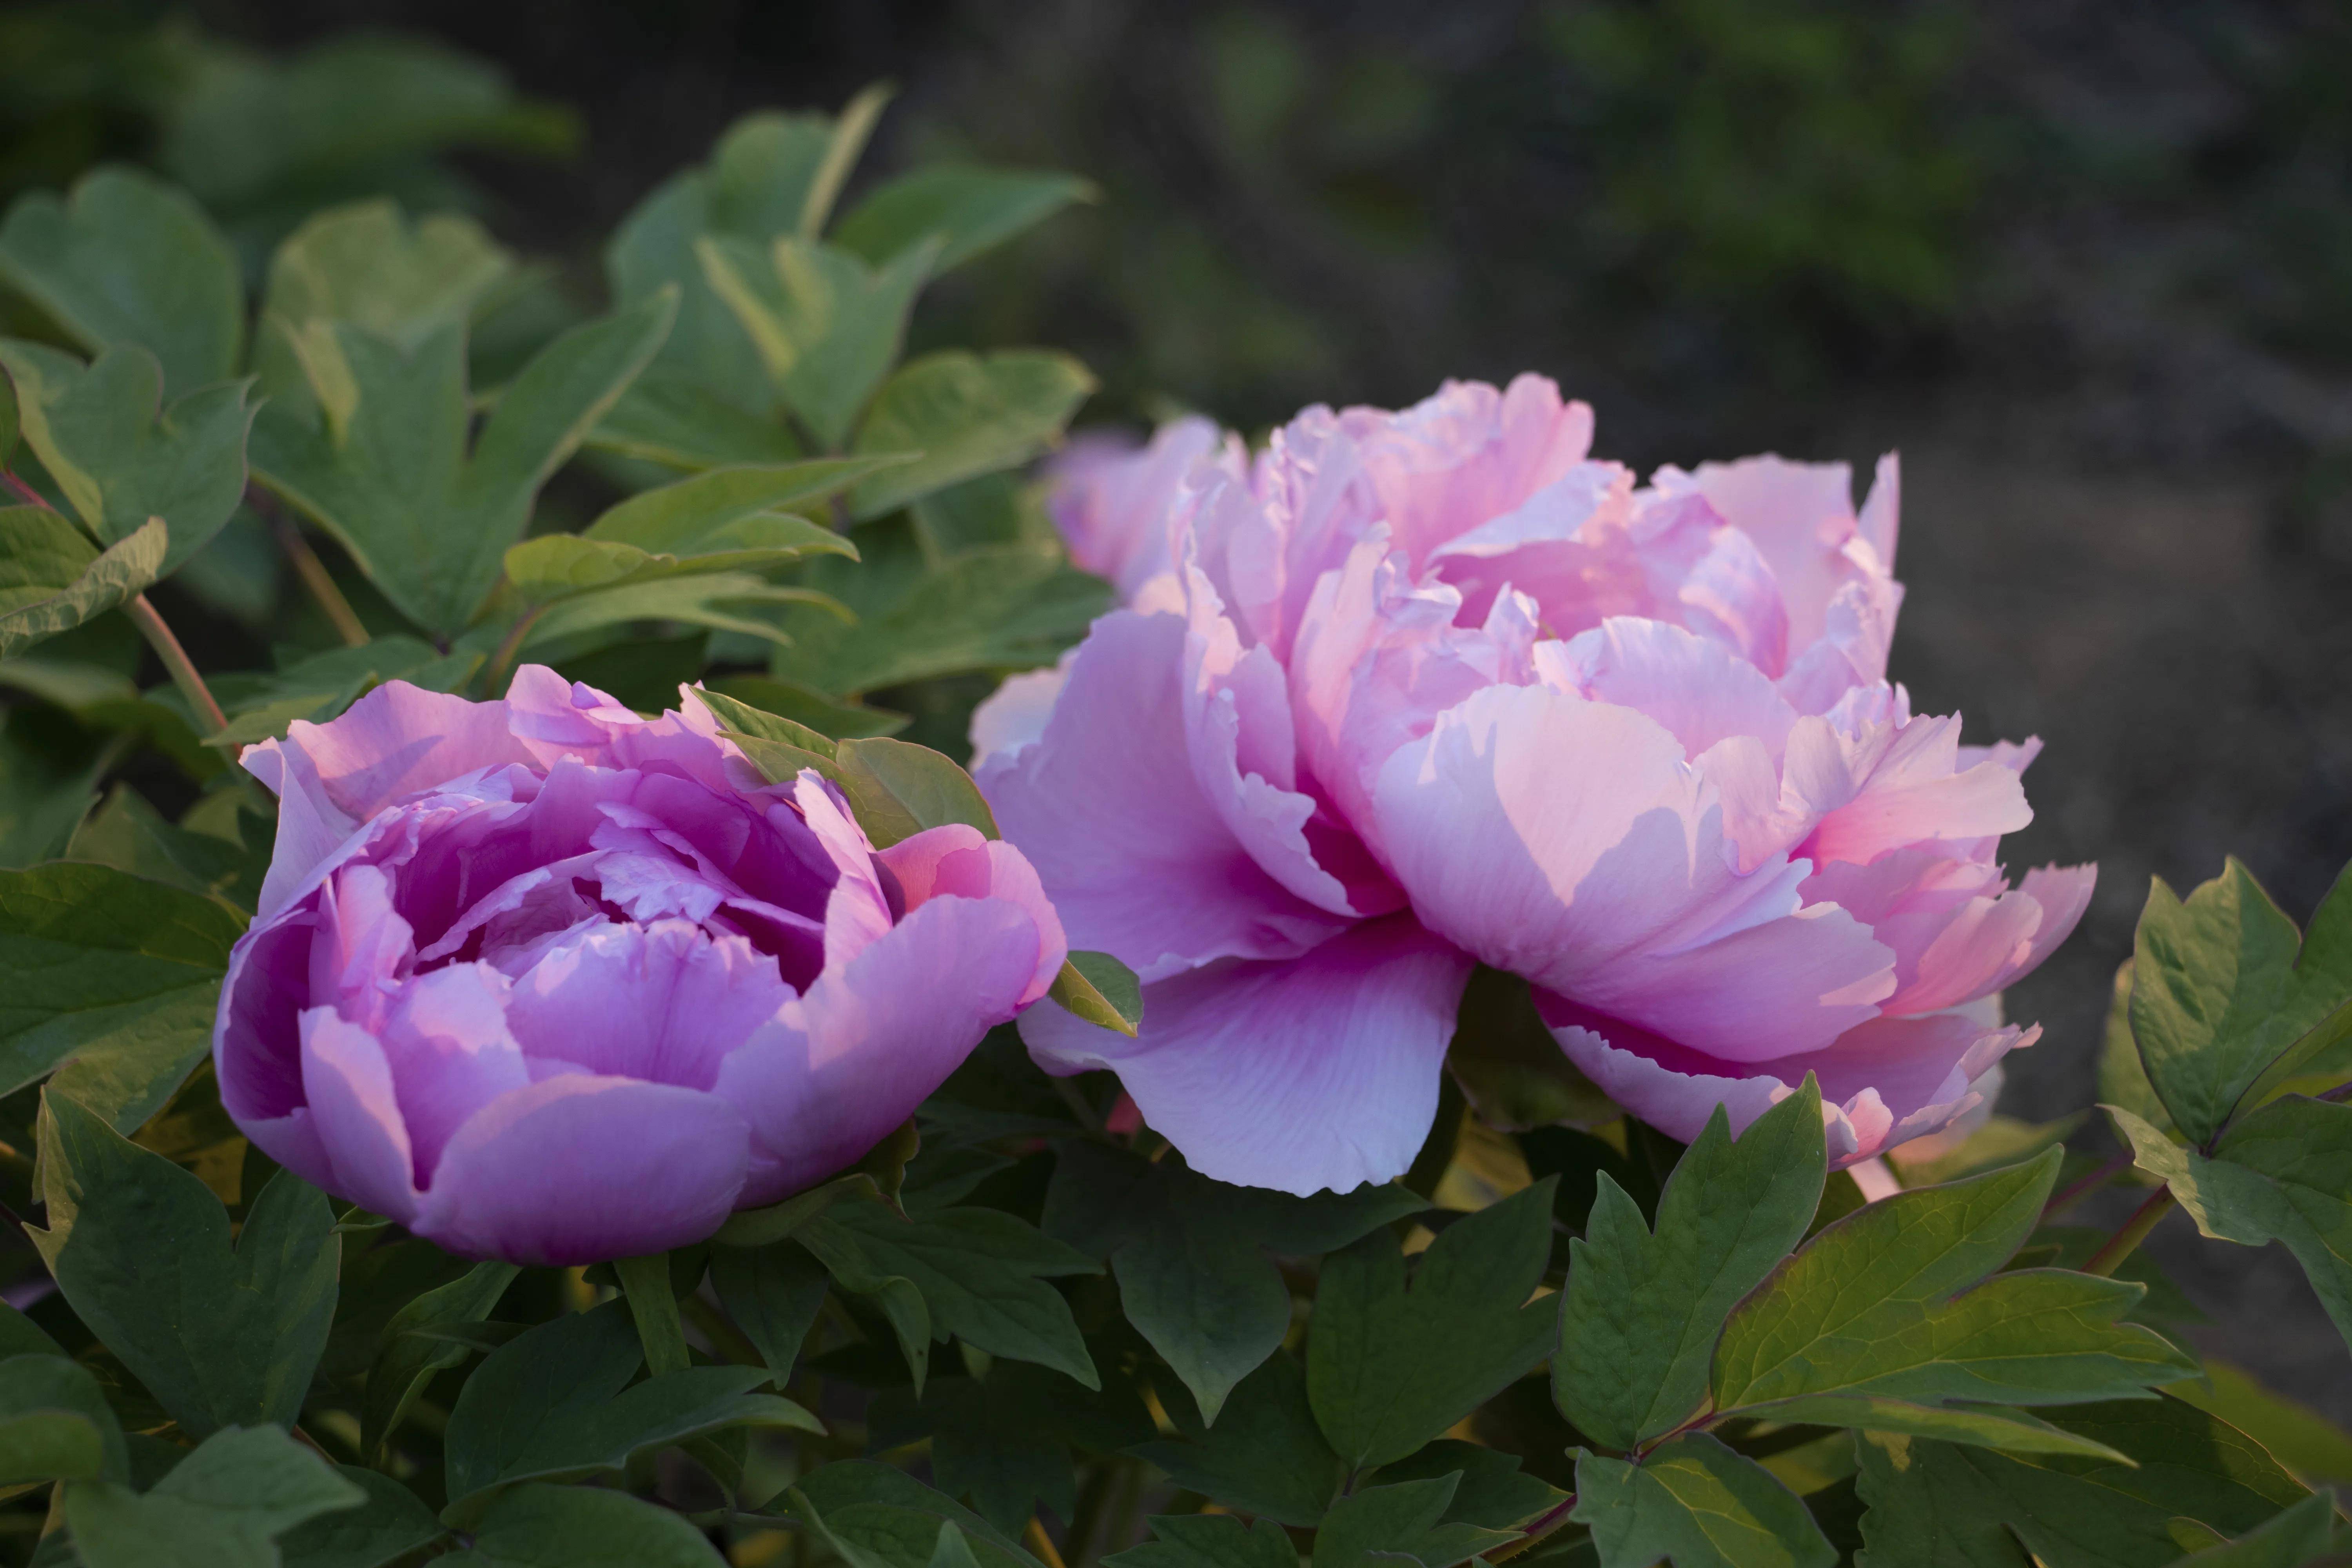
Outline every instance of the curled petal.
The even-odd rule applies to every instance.
[[[1803,908],[1796,888],[1806,868],[1776,860],[1740,875],[1716,792],[1665,729],[1636,711],[1541,687],[1486,689],[1443,717],[1428,738],[1402,748],[1381,768],[1376,790],[1381,841],[1423,923],[1492,965],[1724,1057],[1757,1060],[1819,1047],[1870,1016],[1893,987],[1892,955],[1842,910]]]
[[[1877,1018],[1857,1026],[1825,1047],[1756,1064],[1717,1058],[1538,990],[1538,1007],[1567,1055],[1621,1106],[1685,1142],[1696,1138],[1717,1103],[1726,1107],[1735,1136],[1765,1110],[1801,1086],[1808,1071],[1819,1076],[1832,1168],[1850,1164],[1949,1125],[1982,1104],[1986,1092],[1979,1087],[2008,1051],[2031,1046],[2040,1031],[1994,1024],[1964,1013]]]
[[[1034,1056],[1050,1070],[1067,1073],[1101,1066],[1116,1071],[1147,1122],[1171,1140],[1192,1167],[1218,1180],[1303,1194],[1390,1180],[1406,1169],[1427,1135],[1436,1107],[1440,1072],[1471,960],[1401,914],[1360,923],[1298,958],[1274,962],[1228,961],[1162,980],[1146,988],[1142,1033],[1133,1040],[1091,1025],[1049,1004],[1023,1016],[1021,1031]]]
[[[718,1096],[669,1085],[572,1072],[505,1093],[467,1120],[448,1142],[410,1228],[450,1252],[545,1266],[564,1267],[659,1252],[707,1237],[734,1207],[748,1171],[748,1131],[738,1110]]]
[[[933,897],[841,968],[828,970],[798,1003],[790,1005],[722,1062],[715,1089],[721,1098],[741,1108],[753,1131],[752,1172],[743,1202],[768,1203],[824,1178],[856,1158],[905,1119],[959,1066],[990,1026],[1011,1018],[1034,984],[1047,944],[1027,910],[1007,898]]]
[[[1069,679],[1041,739],[1020,752],[984,763],[976,775],[1003,832],[1034,864],[1076,946],[1110,952],[1148,979],[1224,956],[1275,957],[1300,952],[1344,922],[1289,892],[1253,858],[1201,791],[1189,752],[1180,681],[1186,626],[1177,616],[1120,611],[1098,620],[1070,668]]]

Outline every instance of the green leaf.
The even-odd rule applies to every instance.
[[[2192,1143],[2205,1144],[2216,1135],[2274,1064],[2284,1072],[2352,1029],[2352,876],[2342,877],[2315,913],[2307,941],[2299,937],[2293,921],[2278,910],[2242,864],[2231,858],[2222,875],[2179,900],[2159,879],[2154,882],[2137,929],[2129,1019],[2148,1078],[2173,1119]]]
[[[168,1563],[178,1568],[241,1568],[280,1561],[272,1542],[314,1518],[362,1505],[365,1494],[322,1459],[272,1425],[216,1431],[143,1496],[122,1485],[104,1481],[77,1483],[65,1489],[64,1514],[85,1568],[147,1568]]]
[[[249,1207],[232,1249],[228,1215],[220,1202],[197,1176],[119,1136],[101,1118],[53,1089],[45,1093],[40,1146],[49,1227],[27,1231],[75,1312],[187,1431],[201,1437],[230,1426],[271,1423],[290,1427],[298,1417],[332,1321],[341,1248],[325,1196],[287,1172],[273,1176]]]
[[[63,1067],[118,1130],[132,1130],[161,1106],[209,1047],[220,981],[244,920],[211,899],[97,866],[54,863],[22,871],[0,871],[0,1087],[10,1093]]]
[[[365,1493],[365,1501],[356,1508],[322,1514],[282,1535],[278,1546],[284,1568],[386,1568],[444,1533],[431,1509],[404,1484],[379,1471],[358,1467],[338,1465],[335,1472]]]
[[[787,636],[772,624],[777,607],[817,604],[835,616],[846,614],[822,595],[806,589],[773,585],[757,574],[745,572],[713,572],[675,576],[652,575],[651,579],[580,593],[554,603],[533,622],[522,644],[525,650],[613,626],[648,621],[681,622],[776,642]]]
[[[761,1353],[777,1386],[784,1386],[823,1303],[827,1274],[805,1249],[785,1239],[758,1247],[716,1246],[711,1252],[710,1273],[720,1304]]]
[[[969,773],[943,754],[919,745],[887,738],[841,739],[835,747],[835,762],[861,826],[877,848],[886,848],[919,832],[950,823],[973,826],[991,840],[1000,837],[992,814]]]
[[[905,364],[881,387],[853,445],[856,453],[920,453],[919,458],[864,481],[853,494],[852,510],[860,520],[877,517],[951,483],[1023,464],[1055,439],[1097,383],[1077,361],[1055,352],[1001,351],[983,356],[959,350],[924,355]]]
[[[81,626],[130,599],[158,580],[167,550],[168,528],[159,520],[151,521],[100,553],[64,518],[42,507],[0,507],[0,658],[12,658],[49,637]]]
[[[454,1500],[491,1485],[543,1436],[556,1436],[622,1392],[643,1363],[642,1350],[625,1303],[614,1301],[539,1325],[493,1353],[467,1377],[452,1409],[445,1438],[446,1494]]]
[[[836,700],[806,689],[763,676],[732,675],[718,678],[704,693],[706,702],[715,692],[768,718],[784,720],[807,734],[826,742],[825,751],[829,753],[832,738],[887,737],[898,733],[911,721],[907,715],[850,700]]]
[[[1213,1428],[1183,1400],[1161,1396],[1183,1437],[1139,1444],[1130,1451],[1165,1470],[1177,1487],[1203,1493],[1223,1505],[1286,1524],[1310,1528],[1324,1515],[1350,1468],[1328,1445],[1308,1403],[1307,1373],[1288,1352],[1277,1352],[1234,1388]]]
[[[1488,1530],[1462,1522],[1444,1522],[1456,1489],[1457,1478],[1449,1476],[1361,1489],[1337,1501],[1318,1527],[1310,1560],[1320,1568],[1370,1568],[1402,1560],[1428,1568],[1453,1568],[1482,1552],[1518,1539],[1517,1532]]]
[[[52,1346],[47,1352],[12,1354],[0,1361],[0,1487],[53,1480],[129,1479],[129,1453],[121,1426],[94,1376]]]
[[[918,245],[873,271],[855,254],[796,237],[781,237],[768,247],[707,236],[697,241],[697,255],[708,283],[734,313],[783,399],[827,449],[845,443],[857,416],[902,349],[906,325],[917,294],[930,274],[935,245]]]
[[[802,446],[773,415],[747,412],[709,389],[656,365],[633,383],[588,437],[589,446],[615,456],[690,471],[735,466],[780,466],[803,458]]]
[[[1368,1480],[1378,1484],[1453,1477],[1458,1482],[1444,1518],[1499,1531],[1523,1527],[1564,1501],[1568,1495],[1537,1477],[1522,1472],[1518,1456],[1464,1440],[1443,1437],[1405,1459],[1372,1471]]]
[[[685,1370],[692,1365],[672,1276],[670,1254],[663,1252],[614,1260],[612,1267],[632,1313],[649,1370],[656,1376]]]
[[[887,458],[819,458],[793,463],[721,468],[636,495],[605,510],[583,536],[682,556],[791,549],[794,560],[811,552],[829,552],[856,560],[857,548],[843,536],[802,516],[866,478],[893,465]]]
[[[2129,1016],[2133,962],[2127,958],[2116,969],[2104,1030],[2097,1080],[2097,1100],[2100,1104],[2119,1106],[2160,1129],[2170,1131],[2172,1120],[2148,1079],[2132,1032]]]
[[[1947,1185],[1902,1191],[1823,1229],[1729,1317],[1715,1355],[1715,1408],[1726,1412],[1821,1394],[1876,1395],[1927,1405],[1959,1400],[2002,1404],[2066,1404],[2131,1396],[2147,1386],[2197,1376],[2196,1362],[2145,1326],[2117,1321],[2143,1294],[2139,1285],[2036,1268],[1996,1273],[2039,1223],[2062,1152],[2053,1148],[2036,1160]]]
[[[1389,1463],[1410,1455],[1539,1363],[1551,1347],[1559,1303],[1549,1296],[1530,1302],[1549,1258],[1551,1184],[1546,1181],[1446,1226],[1418,1260],[1409,1289],[1401,1243],[1390,1230],[1376,1230],[1324,1261],[1307,1347],[1308,1392],[1316,1418],[1333,1450],[1355,1468]]]
[[[615,1490],[536,1484],[519,1487],[498,1496],[471,1531],[468,1548],[434,1562],[448,1568],[722,1568],[724,1562],[700,1529],[680,1514]]]
[[[2026,1551],[2049,1568],[2162,1568],[2193,1548],[2255,1528],[2305,1495],[2305,1489],[2245,1436],[2175,1398],[2158,1397],[2052,1411],[2057,1424],[2128,1456],[2134,1464],[2071,1456],[2008,1454],[1897,1436],[1864,1436],[1857,1445],[1864,1546],[1858,1568],[2029,1568]]]
[[[1041,1220],[1046,1233],[1112,1265],[1126,1316],[1191,1390],[1206,1423],[1213,1423],[1229,1392],[1277,1349],[1291,1323],[1291,1295],[1270,1255],[1309,1256],[1347,1246],[1374,1228],[1420,1211],[1423,1202],[1402,1187],[1368,1185],[1351,1194],[1297,1198],[1271,1191],[1229,1185],[1192,1172],[1172,1153],[1157,1163],[1097,1143],[1072,1143],[1061,1151]]]
[[[373,1457],[397,1428],[436,1373],[458,1364],[467,1353],[464,1345],[425,1338],[422,1331],[482,1321],[495,1306],[520,1270],[512,1264],[490,1261],[477,1264],[461,1278],[419,1294],[402,1305],[386,1321],[378,1341],[379,1349],[368,1369],[362,1409],[362,1453]]]
[[[832,236],[833,242],[878,266],[935,238],[940,246],[932,271],[946,272],[1043,221],[1072,203],[1096,199],[1098,194],[1090,183],[1071,174],[937,163],[897,177],[877,187],[843,218]]]
[[[475,220],[457,214],[433,214],[410,221],[394,201],[380,197],[313,214],[284,241],[271,260],[264,318],[295,332],[312,320],[346,321],[411,353],[441,328],[470,322],[485,301],[514,271],[513,258]],[[299,362],[284,362],[282,374],[265,373],[265,384],[274,395],[302,393]],[[263,339],[264,356],[284,352],[286,337]]]
[[[919,1398],[908,1388],[887,1389],[877,1394],[869,1411],[869,1451],[879,1454],[928,1437],[933,1483],[949,1495],[964,1497],[999,1530],[1014,1536],[1041,1508],[1066,1520],[1075,1513],[1076,1488],[1071,1449],[1075,1445],[1097,1452],[1114,1452],[1153,1436],[1153,1423],[1140,1400],[1124,1385],[1097,1394],[1042,1367],[1007,1361],[990,1367],[984,1379],[953,1376],[933,1381]]]
[[[858,616],[854,625],[793,614],[782,625],[794,642],[773,659],[773,673],[817,690],[841,696],[962,671],[1019,669],[1051,664],[1110,604],[1108,586],[1069,567],[1057,542],[1049,539],[971,547],[940,559],[928,553],[907,519],[895,519],[857,531],[864,561],[856,567],[831,561],[813,563],[802,579],[849,606]]]
[[[2352,1483],[2352,1433],[2308,1406],[2269,1390],[2240,1367],[2213,1357],[2204,1359],[2205,1379],[2176,1384],[2167,1392],[2229,1424],[2253,1438],[2300,1480],[2310,1486]]]
[[[592,1406],[570,1405],[561,1422],[550,1422],[483,1487],[457,1496],[443,1513],[444,1521],[462,1530],[482,1516],[494,1491],[526,1481],[577,1481],[621,1472],[634,1457],[735,1427],[788,1428],[822,1434],[823,1425],[803,1407],[776,1394],[749,1392],[769,1379],[765,1369],[713,1365],[659,1373]]]
[[[957,1530],[980,1568],[1042,1568],[1037,1560],[978,1515],[897,1469],[870,1461],[852,1460],[826,1464],[803,1475],[789,1493],[789,1510],[852,1568],[932,1568],[945,1526]]]
[[[1102,1559],[1104,1568],[1297,1568],[1298,1557],[1283,1528],[1269,1519],[1253,1524],[1229,1514],[1209,1515],[1151,1516],[1146,1521],[1156,1539]]]
[[[1139,978],[1111,954],[1083,950],[1072,952],[1047,993],[1053,1002],[1088,1023],[1133,1037],[1139,1034],[1144,1005]]]
[[[679,289],[679,321],[647,375],[633,387],[591,437],[600,449],[689,469],[742,463],[775,463],[801,456],[800,445],[784,427],[782,405],[751,340],[705,276],[697,247],[707,237],[764,249],[782,236],[814,238],[887,93],[871,89],[852,102],[836,123],[818,115],[753,115],[739,122],[719,142],[709,167],[683,172],[656,191],[625,221],[607,249],[606,265],[616,297],[629,303],[666,288]]]
[[[2336,1511],[2332,1497],[2315,1493],[2237,1541],[2207,1548],[2181,1560],[2177,1568],[2301,1568],[2323,1561],[2342,1561],[2328,1551],[2336,1537]]]
[[[2230,1127],[2215,1146],[2211,1159],[2177,1144],[2126,1110],[2107,1108],[2143,1168],[2163,1178],[2206,1237],[2254,1246],[2280,1240],[2295,1256],[2340,1333],[2352,1342],[2352,1106],[2291,1095],[2269,1102]]]
[[[188,195],[135,169],[107,165],[82,177],[64,202],[47,191],[26,194],[13,204],[0,230],[0,279],[27,297],[93,356],[118,345],[138,344],[159,359],[171,387],[181,392],[234,375],[239,359],[245,323],[244,296],[236,259],[210,219]]]
[[[2021,1452],[2084,1455],[2095,1458],[2123,1458],[2115,1451],[2021,1410],[1989,1405],[1953,1406],[1930,1405],[1877,1395],[1824,1394],[1776,1402],[1766,1409],[1770,1420],[1785,1424],[1843,1427],[1915,1436]]]
[[[1760,1466],[1704,1433],[1691,1433],[1656,1447],[1640,1466],[1577,1450],[1577,1507],[1570,1517],[1590,1526],[1601,1568],[1644,1568],[1663,1561],[1679,1568],[1832,1568],[1838,1556],[1801,1502]]]
[[[947,1208],[903,1220],[884,1205],[858,1204],[835,1207],[801,1228],[798,1238],[839,1279],[903,1279],[912,1283],[928,1309],[933,1334],[943,1342],[950,1334],[992,1355],[1032,1362],[1061,1371],[1092,1390],[1102,1385],[1066,1300],[1046,1280],[1055,1277],[1101,1272],[1097,1263],[1006,1212],[979,1208]]]
[[[261,226],[276,205],[309,205],[323,192],[378,189],[387,181],[446,189],[450,176],[425,161],[425,155],[454,145],[482,145],[544,157],[570,153],[581,139],[575,116],[556,105],[518,98],[503,72],[481,58],[416,36],[343,33],[289,58],[210,46],[195,51],[200,68],[170,92],[158,160],[215,209],[255,213]]]
[[[352,322],[318,318],[296,325],[274,321],[272,329],[298,357],[315,403],[308,410],[287,399],[272,400],[254,428],[254,467],[261,481],[333,534],[401,612],[438,637],[453,636],[472,619],[498,578],[505,551],[521,538],[537,491],[650,359],[668,330],[676,301],[660,294],[566,332],[534,357],[502,395],[468,452],[464,327],[454,323],[433,328],[410,348]]]
[[[16,387],[24,437],[75,511],[104,544],[122,543],[160,516],[168,526],[168,543],[158,575],[167,575],[209,542],[236,509],[246,483],[247,436],[258,405],[248,400],[250,382],[225,382],[200,387],[164,405],[159,362],[144,348],[128,344],[108,348],[87,368],[68,355],[36,344],[0,341],[0,360]]]
[[[63,858],[110,867],[127,873],[224,900],[250,911],[268,860],[210,833],[193,831],[168,823],[128,784],[117,784],[100,808],[78,827]]]
[[[1817,1086],[1807,1086],[1757,1119],[1736,1142],[1719,1106],[1675,1170],[1659,1200],[1654,1234],[1618,1182],[1601,1172],[1585,1237],[1573,1243],[1552,1377],[1555,1402],[1570,1421],[1595,1441],[1622,1449],[1671,1430],[1697,1407],[1706,1392],[1709,1359],[1725,1317],[1801,1240],[1821,1198],[1825,1161]]]

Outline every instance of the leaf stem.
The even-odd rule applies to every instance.
[[[2081,1267],[2081,1272],[2102,1277],[2111,1277],[2116,1268],[2133,1252],[2177,1202],[2168,1185],[2156,1190],[2099,1249]]]
[[[124,610],[163,661],[173,680],[210,734],[217,734],[227,728],[227,719],[187,653],[143,592],[123,604]]]
[[[1570,1492],[1562,1501],[1523,1528],[1521,1540],[1505,1544],[1486,1553],[1485,1560],[1490,1563],[1501,1562],[1530,1548],[1566,1524],[1578,1501],[1577,1494]]]
[[[247,492],[257,512],[269,520],[277,542],[308,591],[347,646],[361,647],[372,640],[366,627],[297,524],[275,508],[263,506],[258,491]]]
[[[142,592],[122,606],[163,662],[173,681],[200,719],[206,720],[210,732],[216,733],[226,728],[227,720],[195,667],[164,621]],[[0,479],[31,505],[52,512],[56,510],[44,497],[11,470],[0,467]]]
[[[681,1312],[710,1342],[713,1348],[731,1360],[749,1366],[765,1367],[765,1360],[749,1340],[715,1307],[698,1294],[689,1294],[678,1301]]]
[[[1033,1514],[1024,1530],[1022,1543],[1048,1568],[1066,1568],[1063,1559],[1038,1519]]]
[[[494,700],[501,694],[500,682],[509,674],[528,632],[544,606],[534,606],[522,614],[499,644],[484,671],[485,694]]]
[[[2129,1151],[2115,1156],[2053,1194],[2045,1205],[2042,1221],[2047,1222],[2132,1166],[2135,1158]]]
[[[687,1369],[691,1363],[670,1275],[668,1254],[661,1253],[614,1261],[614,1267],[623,1287],[644,1348],[649,1371],[656,1376]]]

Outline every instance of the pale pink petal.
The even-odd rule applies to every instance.
[[[1891,573],[1895,565],[1901,493],[1899,457],[1891,451],[1878,458],[1871,489],[1859,515],[1857,532],[1868,543],[1885,571]]]
[[[1769,455],[1726,463],[1704,463],[1694,473],[1669,467],[1660,470],[1653,482],[1665,494],[1701,494],[1722,519],[1751,538],[1773,572],[1787,615],[1790,647],[1801,647],[1822,634],[1831,599],[1853,573],[1840,549],[1855,530],[1849,467],[1843,463],[1801,463]]]
[[[1020,1028],[1034,1055],[1052,1071],[1069,1072],[1100,1066],[1115,1070],[1150,1126],[1171,1142],[1193,1168],[1219,1180],[1305,1194],[1390,1180],[1406,1170],[1428,1133],[1437,1103],[1440,1071],[1471,961],[1401,914],[1361,923],[1300,957],[1283,962],[1225,962],[1155,983],[1146,988],[1141,1035],[1133,1040],[1086,1023],[1049,1003],[1024,1016]]]
[[[742,1117],[720,1097],[674,1086],[576,1073],[550,1078],[515,1089],[474,1114],[450,1139],[410,1228],[452,1253],[553,1267],[567,1267],[665,1251],[709,1237],[735,1205],[748,1169],[748,1133]]]
[[[1659,621],[1613,616],[1565,643],[1544,644],[1537,651],[1536,668],[1543,682],[1596,700],[1633,709],[1657,721],[1680,742],[1687,757],[1695,758],[1727,737],[1755,737],[1776,763],[1797,717],[1763,673],[1721,643]]]
[[[1492,965],[1727,1057],[1755,1060],[1819,1047],[1876,1013],[1874,1004],[1893,988],[1892,956],[1843,910],[1801,909],[1796,887],[1806,868],[1774,861],[1741,876],[1714,789],[1663,726],[1633,710],[1534,687],[1487,689],[1443,717],[1430,737],[1401,749],[1381,769],[1375,791],[1381,844],[1423,923]]]
[[[1188,748],[1181,679],[1186,626],[1176,616],[1117,612],[1098,620],[1071,667],[1069,680],[1041,740],[1016,754],[984,763],[976,775],[1003,833],[1032,862],[1076,946],[1109,952],[1149,979],[1223,956],[1275,957],[1296,953],[1328,934],[1343,921],[1300,900],[1265,873],[1201,792]]]
[[[1594,419],[1589,405],[1562,401],[1556,384],[1545,377],[1523,374],[1501,392],[1486,384],[1448,382],[1431,398],[1396,414],[1350,409],[1342,417],[1356,434],[1358,449],[1397,542],[1418,568],[1436,547],[1517,508],[1584,459],[1591,447]]]
[[[2031,1045],[2039,1031],[1999,1026],[1958,1013],[1871,1020],[1824,1047],[1760,1063],[1717,1058],[1538,991],[1538,1007],[1570,1058],[1619,1104],[1684,1142],[1696,1138],[1717,1103],[1726,1107],[1735,1134],[1815,1073],[1821,1085],[1832,1167],[1842,1167],[1948,1125],[1983,1103],[1980,1084],[2006,1052]]]
[[[1957,772],[1959,719],[1922,717],[1906,723],[1854,797],[1823,816],[1804,849],[1818,862],[1839,860],[1866,862],[1889,850],[1932,840],[1968,840],[1996,837],[2025,827],[2032,818],[2016,770],[1990,759]]]
[[[1300,900],[1335,915],[1381,914],[1402,905],[1402,895],[1360,850],[1340,842],[1339,865],[1326,867],[1310,829],[1319,802],[1298,786],[1297,733],[1284,670],[1264,645],[1244,648],[1204,575],[1194,570],[1187,575],[1191,598],[1183,670],[1188,751],[1199,787],[1234,837],[1268,875]]]
[[[1026,912],[1037,930],[1041,944],[1034,975],[1019,998],[1022,1006],[1037,999],[1050,986],[1067,955],[1067,943],[1058,914],[1045,894],[1034,868],[1013,844],[987,839],[969,825],[952,824],[918,833],[876,856],[897,883],[902,916],[940,897],[1005,899]]]
[[[1112,581],[1123,599],[1174,564],[1170,544],[1171,510],[1178,489],[1194,465],[1220,454],[1226,440],[1213,422],[1196,416],[1163,424],[1141,447],[1123,433],[1081,431],[1045,468],[1052,489],[1046,508],[1068,550],[1072,563],[1081,570]]]
[[[974,769],[999,756],[1009,757],[1041,738],[1067,676],[1069,654],[1057,666],[1009,676],[994,693],[974,707],[968,731],[971,752],[971,767]]]

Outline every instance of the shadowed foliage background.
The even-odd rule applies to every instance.
[[[430,0],[254,0],[165,8],[81,2],[0,16],[0,195],[59,184],[102,157],[151,160],[205,196],[257,264],[292,212],[340,195],[391,189],[415,205],[465,205],[551,270],[507,325],[525,342],[600,298],[593,241],[740,112],[767,104],[837,104],[877,78],[900,84],[864,180],[941,154],[1078,170],[1101,200],[946,281],[916,321],[917,342],[1044,342],[1078,353],[1105,384],[1086,419],[1140,421],[1184,405],[1256,429],[1309,401],[1408,403],[1447,377],[1545,371],[1600,410],[1601,453],[1647,466],[1765,449],[1864,462],[1890,445],[1905,453],[1906,607],[1894,666],[1924,710],[1967,709],[1971,741],[2040,732],[2051,744],[2029,780],[2039,819],[2014,841],[2012,863],[2097,858],[2102,889],[2080,935],[2011,998],[2048,1032],[2012,1068],[2010,1110],[2049,1116],[2088,1099],[2101,1014],[2151,872],[2186,887],[2235,850],[2301,919],[2352,847],[2352,19],[2327,4],[1838,4],[1822,0],[1476,0],[1165,6],[1128,0],[798,5],[593,3],[518,8]],[[319,90],[384,93],[382,142],[322,149],[240,115],[243,49],[295,52],[357,28],[397,29],[479,55],[519,87],[421,103],[391,80],[328,80]],[[2215,1311],[2242,1301],[2229,1354],[2351,1416],[2342,1352],[2283,1256],[2198,1254],[2177,1221],[2164,1258]],[[265,634],[188,606],[194,639],[255,646]],[[416,125],[467,149],[438,163],[415,157]]]

